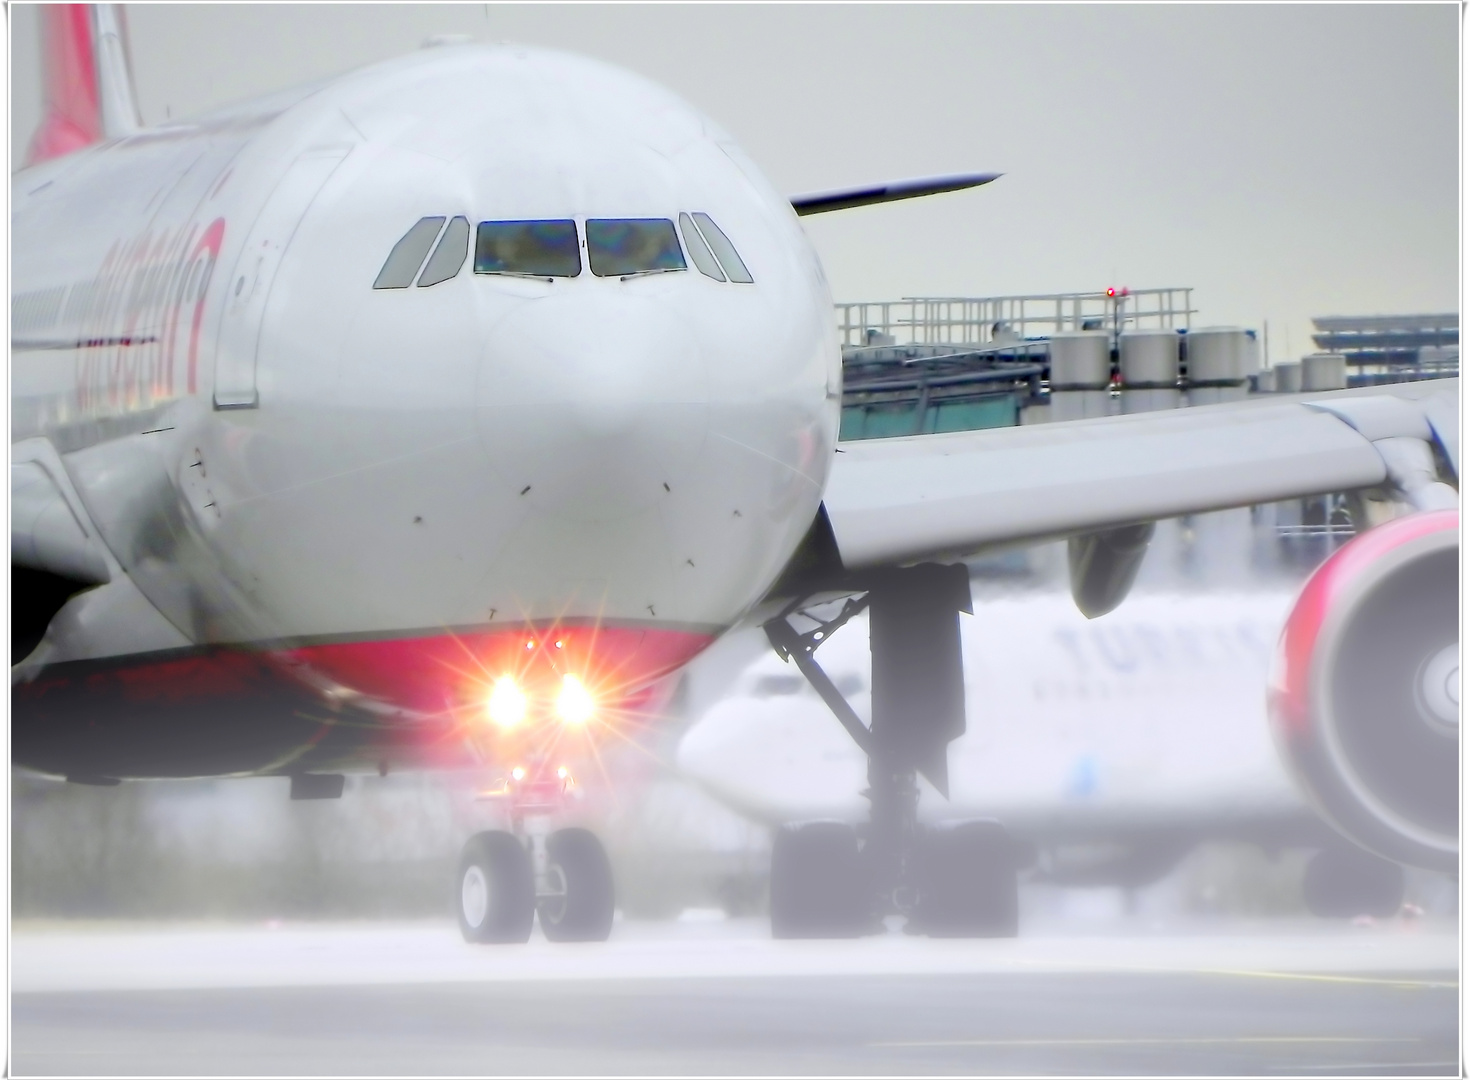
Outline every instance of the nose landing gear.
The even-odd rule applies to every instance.
[[[796,664],[868,757],[869,820],[859,828],[839,822],[813,822],[782,828],[773,843],[770,901],[773,935],[779,938],[854,937],[879,930],[886,915],[904,915],[908,932],[945,937],[1014,936],[1017,932],[1018,847],[998,821],[973,821],[926,828],[917,821],[920,774],[948,796],[947,745],[965,729],[963,670],[957,612],[971,610],[967,568],[929,564],[870,573],[866,598],[849,601],[835,618],[802,635],[787,620],[802,602],[796,601],[764,627],[776,653]],[[872,725],[864,725],[812,656],[836,628],[867,607],[872,659]]]
[[[455,899],[463,939],[472,943],[524,943],[529,939],[534,921],[538,920],[547,939],[556,942],[604,941],[609,937],[613,920],[615,896],[610,864],[603,845],[591,831],[581,828],[550,829],[553,811],[558,810],[566,779],[564,769],[555,776],[518,777],[516,787],[494,793],[494,797],[510,797],[513,831],[489,831],[476,834],[466,843],[460,862]]]

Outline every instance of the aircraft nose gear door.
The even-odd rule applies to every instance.
[[[278,268],[303,218],[335,169],[351,150],[350,146],[336,145],[311,149],[300,155],[280,180],[254,222],[226,287],[226,308],[216,356],[214,398],[215,409],[255,408],[260,403],[256,384],[257,354],[265,315]]]
[[[879,929],[883,915],[906,915],[909,931],[939,936],[1013,936],[1017,928],[1017,847],[998,822],[974,821],[927,829],[918,823],[919,775],[948,797],[947,747],[965,731],[964,679],[958,613],[971,611],[968,572],[965,566],[922,565],[866,574],[867,598],[849,602],[835,618],[802,635],[787,622],[797,603],[764,626],[774,649],[797,665],[868,756],[869,822],[858,830],[833,821],[788,826],[775,837],[772,860],[771,910],[773,933],[779,937],[849,937]],[[872,725],[864,726],[812,657],[819,644],[863,607],[868,607],[872,664]]]

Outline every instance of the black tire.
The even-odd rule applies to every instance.
[[[1018,933],[1018,866],[1023,850],[998,821],[973,821],[926,830],[917,840],[915,877],[920,897],[911,918],[912,928],[933,937],[1015,937]]]
[[[854,938],[872,929],[872,899],[855,830],[851,826],[837,822],[816,822],[779,828],[773,842],[770,882],[770,912],[773,937],[780,939],[823,938]]]
[[[565,887],[562,895],[538,897],[536,907],[542,930],[548,940],[556,942],[587,942],[608,940],[613,922],[615,895],[611,867],[603,845],[593,833],[580,827],[554,831],[546,840],[548,867],[551,877]]]
[[[1404,897],[1404,871],[1400,865],[1355,848],[1333,847],[1317,852],[1308,860],[1303,881],[1303,897],[1307,908],[1314,915],[1327,918],[1351,918],[1364,915],[1379,918],[1391,917],[1399,911]]]
[[[520,841],[510,833],[494,831],[476,834],[465,844],[456,880],[455,905],[462,934],[467,943],[525,943],[529,938],[533,924],[535,905],[534,877],[530,857]]]

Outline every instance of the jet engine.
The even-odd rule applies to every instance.
[[[1458,510],[1444,510],[1403,516],[1353,539],[1319,567],[1302,590],[1283,630],[1269,684],[1269,710],[1279,749],[1319,812],[1349,839],[1385,859],[1453,873],[1458,861],[1458,728],[1459,706],[1458,576]]]

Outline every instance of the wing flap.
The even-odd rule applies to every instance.
[[[1375,485],[1387,478],[1385,463],[1368,439],[1336,415],[1308,404],[1335,395],[1317,395],[1312,398],[1248,402],[1031,426],[845,443],[836,459],[824,502],[844,565],[849,569],[970,554],[989,548],[1062,537],[1121,525]]]

